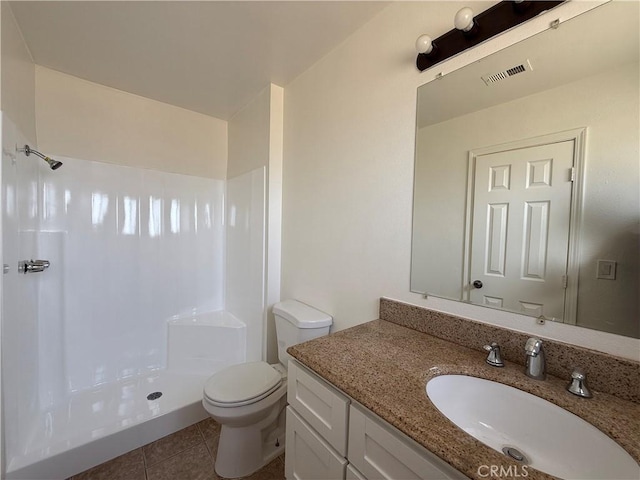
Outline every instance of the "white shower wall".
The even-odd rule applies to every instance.
[[[26,428],[38,414],[39,404],[38,372],[39,368],[38,351],[38,280],[35,276],[17,275],[17,259],[30,258],[36,245],[36,231],[37,223],[33,206],[29,200],[37,190],[37,163],[22,163],[18,169],[19,156],[15,151],[15,146],[25,144],[27,139],[3,111],[2,120],[2,235],[3,263],[9,267],[9,272],[3,276],[2,289],[2,381],[3,421],[5,452],[9,453],[17,451],[27,440],[30,431]]]
[[[251,171],[227,180],[227,199],[225,304],[225,309],[247,325],[247,361],[259,361],[263,359],[265,304],[264,296],[265,286],[265,227],[266,195],[266,167],[260,167]]]
[[[23,257],[48,259],[52,266],[44,273],[24,275],[24,281],[39,281],[38,296],[38,368],[40,407],[44,408],[57,402],[69,393],[165,367],[166,359],[166,322],[169,317],[194,311],[222,310],[224,306],[224,181],[59,157],[65,165],[53,173],[32,157],[22,161],[38,166],[28,186],[29,195],[17,200],[27,215],[27,228],[19,233],[21,245],[32,244],[30,253],[23,248]]]

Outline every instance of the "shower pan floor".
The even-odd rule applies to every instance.
[[[70,395],[68,402],[43,412],[35,421],[28,441],[17,456],[14,451],[8,460],[7,479],[40,479],[65,478],[162,437],[206,418],[207,414],[201,403],[203,386],[208,376],[181,373],[169,370],[160,370],[147,374]]]

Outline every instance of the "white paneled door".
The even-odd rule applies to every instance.
[[[476,157],[473,195],[471,255],[470,262],[470,298],[472,302],[548,318],[563,319],[566,287],[574,153],[574,141],[554,143],[485,154]]]

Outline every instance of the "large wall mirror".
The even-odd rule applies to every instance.
[[[640,339],[640,79],[639,75],[640,15],[638,2],[610,2],[418,88],[411,280],[411,291],[512,311]]]

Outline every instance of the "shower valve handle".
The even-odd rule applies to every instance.
[[[18,268],[18,273],[35,273],[42,272],[50,266],[50,262],[47,260],[25,260],[19,261]]]

